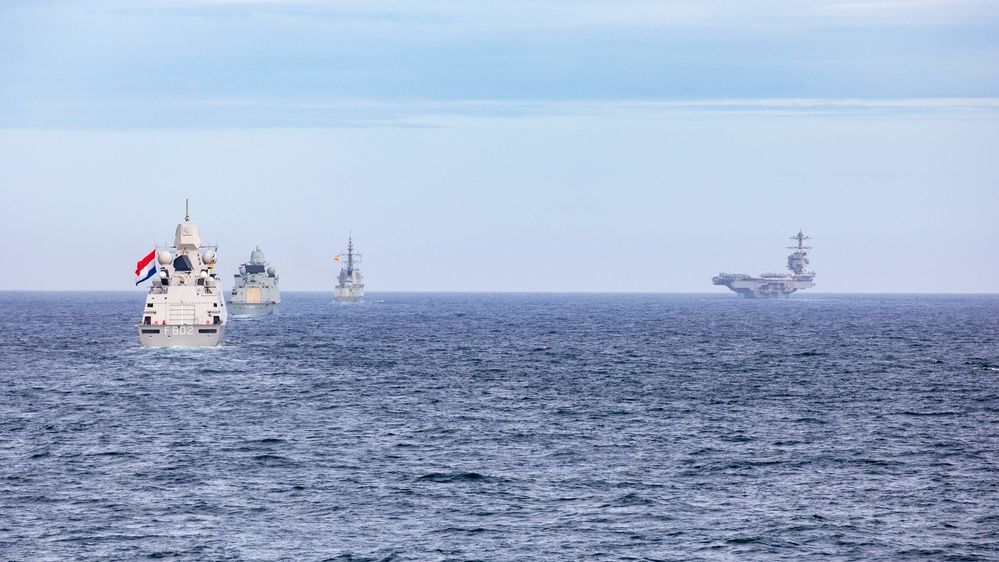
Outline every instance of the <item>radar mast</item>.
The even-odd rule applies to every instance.
[[[347,252],[347,276],[353,275],[354,269],[354,255],[352,241],[352,233],[349,233],[348,245]],[[360,257],[359,253],[357,257]]]
[[[803,246],[803,241],[811,239],[810,237],[803,235],[802,229],[799,229],[799,233],[795,236],[790,237],[791,240],[797,240],[799,245],[786,248],[796,250],[803,253],[807,253],[807,251],[813,248],[810,246]]]

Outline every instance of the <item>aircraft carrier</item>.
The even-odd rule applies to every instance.
[[[712,278],[713,284],[725,286],[742,296],[749,298],[785,298],[799,290],[814,287],[815,272],[807,269],[810,262],[807,256],[812,247],[804,245],[804,241],[810,239],[800,231],[796,236],[790,238],[797,241],[797,245],[788,247],[795,251],[787,258],[787,267],[790,273],[765,273],[756,278],[746,274],[736,274],[722,273]]]

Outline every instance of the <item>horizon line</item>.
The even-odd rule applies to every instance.
[[[433,291],[425,290],[380,290],[367,292],[365,294],[439,294],[493,295],[497,294],[508,295],[716,295],[748,300],[777,300],[775,299],[749,299],[727,292],[685,291],[492,291],[470,290]],[[999,292],[903,292],[824,292],[808,291],[792,298],[813,295],[829,296],[834,295],[861,295],[874,296],[878,295],[909,296],[931,295],[952,296],[999,296]],[[144,294],[149,292],[129,289],[0,289],[0,294],[5,293],[127,293]],[[328,293],[332,295],[332,290],[288,290],[280,289],[281,293],[301,293],[305,294]]]
[[[964,96],[848,97],[730,97],[575,99],[466,99],[440,100],[415,98],[408,100],[283,98],[279,97],[189,98],[170,100],[122,99],[76,99],[24,104],[9,104],[5,119],[0,117],[0,131],[194,131],[217,130],[313,130],[344,128],[437,128],[449,126],[439,121],[450,118],[517,119],[528,117],[606,117],[614,118],[747,116],[752,117],[837,117],[842,116],[999,118],[999,96]],[[229,110],[219,117],[218,109]]]

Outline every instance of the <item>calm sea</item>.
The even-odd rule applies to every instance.
[[[796,295],[787,301],[748,301],[732,295],[373,294],[361,305],[336,305],[326,293],[286,293],[280,315],[256,319],[231,319],[220,349],[141,349],[134,326],[145,298],[141,293],[0,293],[0,559],[5,560],[752,560],[999,560],[999,296]]]

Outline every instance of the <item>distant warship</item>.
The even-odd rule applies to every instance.
[[[355,262],[360,262],[361,255],[353,252],[352,238],[350,236],[346,253],[346,260],[339,274],[338,283],[334,289],[334,302],[358,302],[362,300],[364,291],[364,287],[363,278],[359,269],[356,267]],[[337,255],[335,260],[340,261],[341,256]]]
[[[136,276],[140,278],[136,284],[150,278],[152,282],[138,329],[141,344],[145,347],[164,347],[215,346],[220,343],[227,317],[227,313],[218,278],[212,271],[216,262],[216,246],[202,246],[197,225],[189,222],[189,212],[185,211],[185,221],[177,226],[174,245],[158,247],[137,264]],[[199,255],[201,248],[206,250]]]
[[[812,247],[803,245],[804,240],[810,239],[800,231],[797,235],[790,238],[798,242],[797,246],[787,247],[795,251],[787,258],[787,268],[792,273],[766,273],[757,278],[744,274],[734,274],[722,273],[712,279],[713,284],[726,286],[733,291],[745,297],[752,298],[784,298],[800,289],[806,289],[814,287],[814,278],[816,273],[807,269],[809,262],[807,255]]]
[[[228,303],[229,310],[233,315],[250,316],[262,316],[277,312],[281,301],[278,286],[279,278],[276,274],[275,268],[267,263],[260,248],[256,247],[247,263],[241,265],[238,273],[234,275],[234,285]]]

